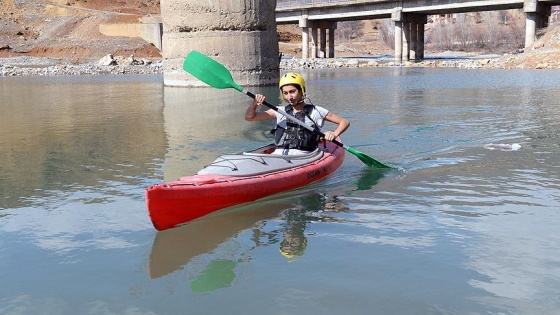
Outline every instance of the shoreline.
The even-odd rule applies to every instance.
[[[5,76],[47,76],[70,75],[122,75],[163,74],[163,69],[162,60],[149,60],[145,59],[137,60],[133,58],[125,59],[120,58],[105,60],[105,57],[98,61],[75,64],[67,59],[61,58],[23,56],[23,57],[0,58],[0,77]]]
[[[392,56],[345,57],[328,59],[318,58],[311,59],[283,58],[280,62],[280,71],[311,69],[341,68],[378,67],[413,67],[430,68],[437,67],[471,69],[487,68],[492,69],[560,69],[560,62],[543,64],[532,66],[514,61],[523,56],[523,53],[519,53],[499,55],[478,55],[447,52],[427,56],[424,60],[395,62]],[[75,64],[64,58],[39,57],[19,56],[21,57],[0,58],[0,77],[11,76],[42,76],[75,75],[153,75],[163,74],[163,59],[156,59],[152,60],[144,59],[137,60],[132,56],[125,58],[108,56],[97,61]]]

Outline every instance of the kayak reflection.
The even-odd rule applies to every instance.
[[[283,210],[290,207],[289,203],[265,203],[254,206],[246,206],[237,208],[231,211],[221,212],[203,219],[195,220],[186,225],[172,229],[158,232],[154,240],[149,260],[149,278],[158,278],[173,272],[189,262],[194,257],[210,252],[240,232],[250,228],[261,221],[278,217]]]
[[[202,219],[193,221],[186,225],[173,229],[158,232],[154,240],[149,261],[149,278],[155,279],[185,268],[191,261],[195,264],[206,253],[213,257],[203,265],[187,267],[186,269],[198,269],[190,280],[190,290],[199,294],[230,286],[236,275],[235,270],[239,263],[249,262],[252,250],[262,246],[278,246],[281,255],[291,261],[303,255],[307,247],[307,238],[309,234],[308,222],[340,221],[330,213],[349,210],[338,198],[311,192],[300,192],[282,200],[271,200],[248,206],[241,207]],[[218,252],[214,252],[247,230],[252,230],[249,237],[250,245],[226,258]]]
[[[283,216],[280,231],[275,231],[276,234],[282,233],[282,240],[278,240],[280,235],[266,235],[271,243],[279,242],[279,251],[285,258],[292,259],[303,255],[307,247],[307,238],[305,234],[308,222],[329,222],[340,221],[340,219],[329,213],[346,212],[350,211],[337,196],[329,196],[312,192],[313,187],[308,187],[297,192],[288,193],[288,199],[262,201],[255,204],[238,207],[211,215],[205,218],[193,221],[186,225],[172,229],[158,232],[154,240],[149,261],[149,277],[155,279],[180,269],[196,256],[209,253],[223,243],[234,237],[242,231],[253,228],[256,235],[252,239],[256,247],[268,245],[260,243],[259,239],[265,236],[262,227],[255,227],[259,222]],[[349,195],[356,191],[372,189],[388,170],[364,168],[361,172],[356,184],[356,189],[347,192]],[[232,266],[228,262],[215,263],[222,265]],[[210,270],[217,266],[209,266]]]

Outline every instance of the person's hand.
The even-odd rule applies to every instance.
[[[261,94],[257,94],[255,95],[254,104],[257,106],[262,106],[265,100],[265,96]]]
[[[331,131],[327,131],[324,136],[325,140],[330,141],[332,141],[337,138],[336,134],[335,133]]]

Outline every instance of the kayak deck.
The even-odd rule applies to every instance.
[[[198,175],[215,175],[238,176],[247,176],[268,173],[307,164],[322,158],[323,152],[319,148],[307,154],[293,155],[287,155],[269,154],[275,150],[275,145],[270,145],[248,152],[244,152],[240,154],[230,155],[225,155],[221,156],[198,172]]]

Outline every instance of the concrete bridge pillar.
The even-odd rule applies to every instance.
[[[319,57],[321,58],[325,58],[327,57],[326,48],[327,30],[323,27],[321,27],[320,30],[320,38],[319,42],[320,44],[319,53]]]
[[[397,8],[392,11],[391,19],[394,24],[394,50],[395,62],[401,62],[403,59],[403,55],[405,51],[403,36],[405,31],[404,30],[407,25],[403,22],[403,17],[402,8]],[[406,48],[406,52],[409,50]]]
[[[548,25],[548,21],[551,14],[551,5],[542,2],[537,0],[524,0],[524,11],[526,19],[525,49],[533,47],[535,41],[537,36],[537,30],[545,27]]]
[[[418,60],[423,60],[425,56],[425,24],[420,23],[419,25],[418,23],[418,37],[417,52],[416,56]],[[427,22],[427,15],[426,17],[426,24]]]
[[[336,22],[324,21],[309,21],[305,16],[300,18],[299,25],[302,29],[302,59],[313,58],[334,58],[335,50],[335,30],[337,26]],[[326,47],[328,42],[328,48]]]
[[[164,84],[170,86],[204,86],[205,84],[191,76],[182,69],[183,60],[191,50],[197,50],[213,58],[225,66],[230,71],[235,82],[241,85],[261,85],[276,84],[279,77],[279,51],[275,15],[276,1],[245,0],[237,1],[174,0],[161,0],[161,13],[163,25],[162,55],[163,55]]]
[[[403,47],[403,60],[407,60],[406,61],[410,60],[410,45],[411,41],[410,32],[410,22],[406,21],[403,21],[403,37],[402,35],[403,41],[402,45]]]
[[[311,31],[311,54],[310,58],[317,58],[318,54],[318,29],[315,24],[316,23],[313,23]]]
[[[309,32],[308,21],[307,16],[302,16],[299,21],[299,25],[302,29],[302,58],[305,59],[309,58]]]
[[[412,60],[417,60],[417,56],[418,38],[418,25],[419,24],[414,21],[412,21],[408,24],[410,24],[410,48],[409,59]]]
[[[330,58],[335,58],[335,36],[336,22],[331,23],[333,24],[331,28],[329,28],[329,41],[328,39],[329,45],[329,50],[328,48],[329,53],[327,57]]]
[[[319,58],[334,58],[335,45],[335,41],[334,37],[336,26],[337,28],[336,22],[324,21],[320,21],[316,23],[320,31],[320,41]],[[328,32],[328,42],[327,39],[327,30]],[[328,50],[327,47],[327,41],[328,43]]]
[[[394,21],[394,58],[396,62],[401,62],[403,58],[403,24],[402,20],[400,21]]]
[[[417,14],[405,14],[399,9],[392,11],[391,18],[394,23],[395,43],[395,61],[400,62],[404,60],[420,60],[424,58],[424,35],[425,25],[427,22],[427,15]]]

